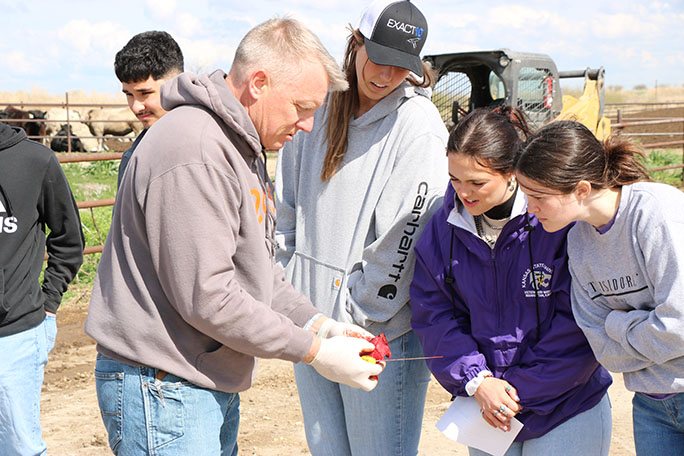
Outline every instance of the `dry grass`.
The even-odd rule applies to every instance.
[[[10,103],[12,104],[31,103],[63,103],[65,100],[65,93],[53,94],[39,87],[35,87],[28,91],[18,91],[14,92],[0,91],[0,104]],[[99,103],[108,104],[125,104],[126,101],[123,95],[119,93],[109,93],[93,92],[87,93],[82,90],[68,91],[69,103],[88,103],[95,104]]]
[[[64,93],[58,94],[54,94],[38,87],[34,87],[29,91],[18,91],[12,92],[4,91],[0,91],[0,108],[4,108],[4,105],[10,104],[17,107],[23,108],[23,104],[38,104],[42,103],[57,104],[61,104],[66,102],[66,96]],[[69,104],[83,104],[94,105],[101,104],[105,105],[114,104],[126,106],[126,100],[122,93],[105,93],[93,91],[88,93],[82,90],[68,91],[68,98]],[[92,106],[88,107],[76,107],[72,108],[80,113],[84,117],[88,110],[92,109]],[[26,109],[45,109],[50,106],[31,106]]]
[[[625,90],[618,86],[608,85],[604,95],[607,103],[656,102],[684,102],[684,87],[663,86],[655,88]],[[34,87],[29,91],[18,91],[14,92],[0,91],[0,104],[43,103],[64,103],[66,94],[53,94],[39,87]],[[107,104],[125,104],[126,100],[121,93],[105,93],[93,91],[89,93],[81,90],[75,90],[68,93],[70,103]],[[566,85],[563,93],[577,97],[581,95],[582,87],[575,85]]]
[[[618,86],[608,86],[605,91],[605,101],[608,103],[643,103],[684,102],[684,87],[665,87],[625,90]],[[570,86],[563,89],[563,94],[571,95],[578,98],[582,93],[582,88],[578,86]]]

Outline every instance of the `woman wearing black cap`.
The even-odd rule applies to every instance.
[[[317,112],[312,133],[297,136],[280,152],[276,179],[277,231],[280,248],[277,259],[286,269],[288,279],[327,316],[361,326],[374,335],[385,333],[394,358],[422,357],[421,345],[410,327],[409,287],[414,269],[413,246],[438,204],[447,175],[446,149],[447,131],[430,99],[433,76],[420,57],[428,29],[424,16],[412,2],[379,0],[370,5],[348,39],[343,68],[350,85],[349,91],[332,93]],[[423,360],[388,362],[374,391],[365,392],[327,381],[308,366],[297,364],[295,370],[309,446],[312,455],[362,455],[417,454],[425,399],[430,376]]]

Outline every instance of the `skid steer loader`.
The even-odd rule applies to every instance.
[[[553,120],[575,120],[584,124],[601,140],[610,134],[610,120],[604,116],[604,68],[559,72],[551,58],[544,54],[515,52],[508,49],[498,50],[431,55],[424,57],[438,71],[439,77],[433,91],[432,102],[437,106],[448,129],[467,113],[478,107],[493,107],[501,105],[513,105],[524,111],[533,127],[537,128]],[[560,80],[564,78],[584,78],[584,93],[578,98],[567,95],[561,97]]]

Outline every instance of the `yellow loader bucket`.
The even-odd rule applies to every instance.
[[[602,99],[601,95],[604,89],[603,86],[604,81],[602,77],[592,80],[586,75],[583,94],[578,98],[568,95],[563,95],[563,108],[561,112],[553,121],[562,120],[573,120],[581,123],[594,133],[598,140],[602,140],[610,135],[611,128],[610,119],[601,115],[602,111]]]

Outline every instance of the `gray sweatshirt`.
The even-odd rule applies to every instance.
[[[651,394],[659,394],[684,392],[684,193],[665,184],[651,183],[637,183],[622,187],[620,202],[613,226],[602,235],[589,223],[579,222],[569,231],[568,240],[569,264],[573,279],[572,288],[573,311],[578,324],[585,333],[599,362],[610,370],[623,373],[625,384],[629,390]]]
[[[109,233],[96,276],[85,329],[98,343],[98,352],[127,364],[149,366],[170,372],[200,386],[227,392],[239,392],[251,386],[256,357],[301,361],[311,346],[313,334],[301,328],[318,311],[284,279],[282,268],[274,263],[272,200],[259,137],[247,113],[226,85],[223,70],[207,75],[184,74],[162,85],[162,104],[170,112],[154,124],[137,147],[120,186]]]
[[[384,332],[390,340],[410,331],[409,287],[414,269],[413,248],[432,213],[439,207],[448,177],[446,150],[447,131],[436,108],[429,99],[429,91],[404,83],[366,113],[350,122],[347,151],[338,172],[326,183],[320,177],[327,145],[325,138],[327,104],[317,111],[313,131],[307,135],[298,134],[292,143],[286,144],[279,156],[276,181],[278,260],[286,269],[286,275],[296,288],[308,296],[321,312],[338,320],[356,323],[375,334]]]

